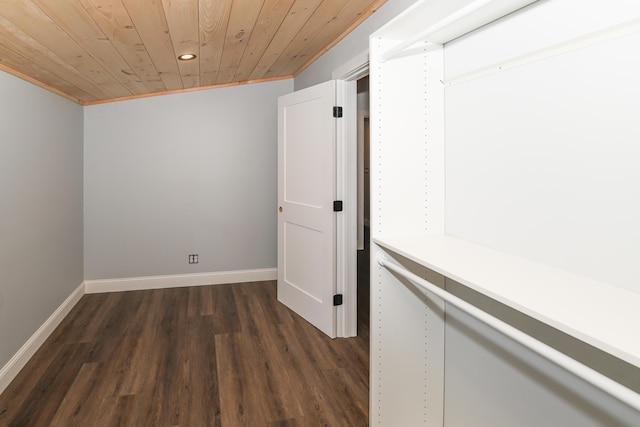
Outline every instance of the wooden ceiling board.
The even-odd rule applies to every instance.
[[[265,75],[265,77],[273,77],[277,75],[293,75],[295,70],[286,67],[296,58],[301,55],[306,55],[304,49],[315,36],[318,33],[327,25],[331,23],[334,18],[347,2],[340,0],[324,0],[315,11],[300,30],[281,53]]]
[[[82,95],[78,93],[78,89],[52,73],[48,70],[34,63],[28,58],[0,43],[0,49],[2,52],[2,58],[0,58],[0,63],[5,70],[26,70],[26,74],[29,78],[27,80],[40,86],[50,90],[53,88],[55,93],[60,94],[73,101],[79,103],[85,102]],[[20,77],[23,72],[16,74]]]
[[[175,92],[294,77],[376,10],[385,0],[54,0],[0,0],[0,68],[84,105]],[[180,61],[176,58],[183,53],[194,53],[197,57],[192,61]]]
[[[87,102],[95,99],[92,94],[97,94],[102,97],[107,98],[111,96],[108,92],[102,89],[101,86],[91,80],[20,29],[4,17],[0,15],[0,44],[4,49],[1,51],[8,52],[6,51],[20,52],[20,56],[31,60],[23,63],[23,67],[28,68],[30,63],[40,67],[41,72],[45,70],[63,80],[68,82],[73,81],[73,86],[77,87],[78,91],[74,88],[69,90],[69,94],[72,98]],[[0,59],[2,59],[3,54],[0,54]]]
[[[212,86],[217,82],[223,49],[223,41],[226,35],[229,18],[231,10],[232,0],[200,0],[199,7],[200,59],[200,84],[204,86]]]
[[[264,53],[293,6],[294,0],[265,0],[261,11],[239,65],[235,71],[234,81],[240,81],[250,79],[252,73]]]
[[[281,73],[285,74],[290,74],[297,75],[309,65],[333,46],[360,23],[374,12],[384,2],[376,0],[351,0],[344,3],[344,7],[319,31],[314,36],[310,37],[310,42],[300,49],[306,53],[294,55],[294,58]],[[335,37],[337,33],[340,37]]]
[[[63,60],[100,86],[103,90],[109,93],[111,98],[115,98],[128,95],[129,91],[99,64],[50,18],[32,2],[27,0],[20,2],[20,7],[16,7],[16,3],[12,0],[0,0],[0,14]],[[27,70],[17,69],[16,71],[29,75]],[[94,95],[97,100],[101,97]]]
[[[0,70],[33,84],[34,85],[45,89],[60,96],[64,97],[72,101],[81,105],[88,105],[88,103],[73,97],[68,94],[63,92],[56,88],[52,86],[48,85],[42,81],[38,80],[32,75],[28,75],[18,71],[15,71],[20,67],[3,57],[0,57]]]
[[[104,33],[111,41],[118,52],[142,82],[148,91],[155,92],[167,90],[156,69],[126,9],[120,0],[79,0],[87,12]]]
[[[199,56],[199,7],[198,0],[164,0],[162,1],[174,49],[174,59],[185,53],[192,53]],[[179,61],[178,64],[182,81],[183,88],[192,88],[200,85],[199,70],[199,61],[195,60],[193,61]]]
[[[265,0],[234,0],[232,5],[231,12],[227,29],[217,83],[221,84],[233,82],[234,75],[243,55]]]
[[[143,94],[147,92],[146,88],[117,51],[111,42],[96,24],[81,4],[76,1],[61,1],[53,2],[49,0],[31,0],[55,22],[92,57],[99,63],[132,94]]]
[[[168,90],[183,88],[182,81],[169,31],[167,22],[164,11],[163,5],[161,0],[122,0],[125,6],[160,76]]]
[[[271,40],[269,45],[254,68],[250,76],[251,79],[257,79],[264,78],[278,58],[307,22],[314,13],[323,0],[296,0],[277,32]]]

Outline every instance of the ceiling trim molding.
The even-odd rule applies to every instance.
[[[145,98],[166,95],[190,92],[236,86],[251,84],[262,83],[280,80],[292,79],[294,76],[277,76],[279,77],[274,77],[235,82],[190,88],[169,90],[157,92],[134,95],[123,97],[99,100],[81,103],[84,106],[90,106],[100,104],[123,101]]]
[[[65,98],[77,104],[84,105],[81,101],[59,90],[25,74],[0,63],[0,70],[41,88],[60,96]]]

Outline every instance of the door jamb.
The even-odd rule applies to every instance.
[[[337,187],[336,192],[339,199],[343,200],[343,214],[338,216],[337,224],[336,253],[337,293],[343,294],[344,304],[337,309],[336,314],[337,337],[352,337],[357,335],[357,179],[357,130],[358,126],[357,101],[357,80],[369,74],[369,53],[367,49],[337,69],[332,74],[332,79],[337,80],[337,104],[343,107],[343,115],[344,119],[337,122]]]

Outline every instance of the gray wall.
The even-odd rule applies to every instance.
[[[293,90],[293,80],[285,80],[265,83],[155,97],[85,107],[85,280],[206,272],[212,272],[276,267],[277,139],[277,97]],[[188,265],[188,254],[199,253],[199,265]]]
[[[385,4],[341,41],[301,73],[295,77],[295,90],[299,90],[331,79],[333,71],[339,67],[347,63],[365,50],[368,50],[370,34],[374,32],[383,25],[413,4],[417,0],[388,0]]]
[[[0,71],[0,367],[4,366],[26,341],[83,281],[83,252],[82,248],[83,214],[82,170],[83,166],[83,120],[82,107],[67,100]]]

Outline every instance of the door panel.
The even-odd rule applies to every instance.
[[[322,156],[322,120],[312,119],[322,114],[323,98],[310,100],[285,107],[286,120],[284,129],[287,133],[285,141],[284,166],[286,173],[286,177],[284,181],[284,200],[291,203],[307,205],[313,208],[322,208],[323,197],[322,184],[325,177],[323,173]]]
[[[279,98],[278,141],[278,300],[303,317],[323,332],[333,338],[336,334],[335,313],[332,300],[336,289],[335,258],[335,239],[336,227],[333,206],[336,186],[335,159],[335,120],[332,115],[336,93],[335,82],[331,81],[287,95]]]
[[[290,222],[285,222],[285,259],[295,260],[295,262],[290,262],[285,264],[284,278],[287,283],[319,302],[322,302],[323,296],[321,262],[316,262],[322,258],[322,233],[316,230],[300,226]]]

